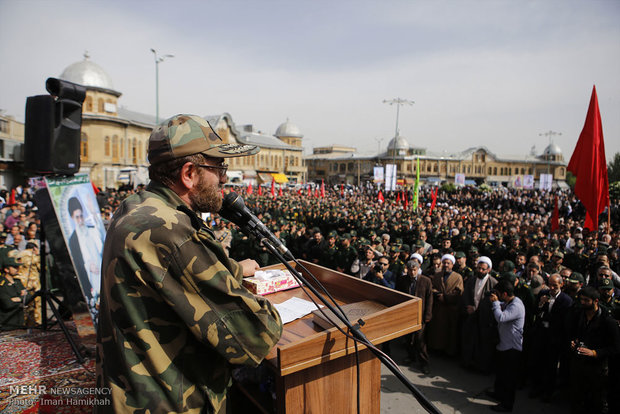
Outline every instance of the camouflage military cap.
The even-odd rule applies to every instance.
[[[350,233],[351,237],[357,237],[357,231],[355,230],[351,230]]]
[[[338,233],[336,231],[332,231],[328,233],[328,238],[335,237],[333,238],[338,238]]]
[[[403,244],[403,242],[402,238],[396,238],[394,242],[394,244],[401,245]]]
[[[368,233],[369,236],[376,236],[376,232],[374,230],[370,230]]]
[[[370,245],[370,243],[368,239],[362,237],[362,238],[359,239],[359,244],[362,246]]]
[[[465,253],[461,251],[457,251],[454,256],[458,259],[459,258],[464,258],[466,257]]]
[[[344,233],[343,235],[342,233],[341,239],[351,239],[351,234],[349,233]]]
[[[409,245],[407,244],[402,244],[401,248],[400,246],[400,251],[403,252],[409,253],[410,251],[411,250]]]
[[[553,254],[553,256],[560,257],[560,258],[564,258],[564,254],[560,251],[555,251]]]
[[[256,145],[227,144],[218,136],[205,119],[195,115],[178,114],[162,122],[154,129],[149,138],[148,151],[148,159],[151,164],[155,164],[190,155],[201,153],[209,157],[219,158],[236,157],[256,154],[260,151]]]
[[[421,240],[417,240],[415,243],[415,247],[420,248],[424,247],[424,242]]]
[[[612,280],[608,279],[602,279],[600,282],[599,289],[604,290],[613,290],[614,288]]]
[[[400,248],[397,246],[391,246],[390,248],[390,252],[393,253],[398,253],[400,252]]]
[[[476,253],[478,252],[478,248],[475,246],[471,246],[469,250],[469,252],[476,252]]]

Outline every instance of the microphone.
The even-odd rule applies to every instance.
[[[277,250],[284,256],[290,259],[295,259],[286,246],[247,208],[242,197],[234,192],[230,192],[224,197],[222,207],[219,213],[220,216],[236,224],[247,235],[251,235],[262,241],[265,239],[269,241],[273,247]]]

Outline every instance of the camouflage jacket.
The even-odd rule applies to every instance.
[[[115,213],[106,238],[103,255],[100,317],[97,336],[97,386],[111,389],[110,395],[111,405],[97,407],[99,411],[168,413],[177,412],[220,412],[225,405],[226,394],[231,382],[231,364],[257,366],[281,337],[282,329],[280,316],[267,300],[252,294],[242,286],[242,267],[236,262],[228,258],[213,234],[173,191],[153,181],[146,190],[127,198]]]

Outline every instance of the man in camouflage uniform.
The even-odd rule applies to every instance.
[[[266,299],[252,294],[242,286],[242,278],[253,274],[258,265],[252,259],[239,262],[229,259],[213,233],[199,217],[196,212],[218,212],[222,204],[221,188],[226,181],[226,165],[221,162],[227,157],[251,155],[259,151],[255,146],[223,143],[203,118],[191,115],[177,115],[157,126],[150,136],[148,153],[151,182],[146,189],[125,199],[116,212],[107,234],[104,251],[100,317],[97,338],[97,386],[110,389],[111,405],[97,407],[98,412],[139,412],[162,413],[180,412],[225,413],[227,391],[231,384],[231,365],[257,366],[279,340],[282,330],[281,317]]]

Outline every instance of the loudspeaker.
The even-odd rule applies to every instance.
[[[56,99],[49,95],[41,95],[28,97],[26,103],[24,157],[25,168],[30,171],[42,174],[61,174],[72,175],[79,171],[80,166],[81,116],[81,104],[69,99]]]

